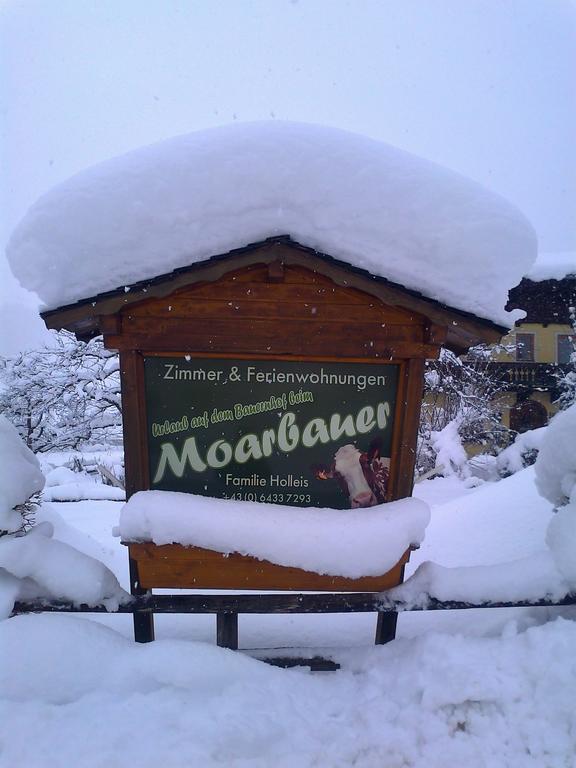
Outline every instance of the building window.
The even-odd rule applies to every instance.
[[[534,341],[535,335],[532,333],[516,333],[516,360],[526,362],[534,362]]]
[[[571,354],[575,351],[576,339],[575,337],[569,334],[557,334],[557,363],[562,364],[567,364],[571,362]]]

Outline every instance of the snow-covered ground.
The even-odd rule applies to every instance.
[[[241,616],[239,641],[244,649],[309,646],[342,664],[337,674],[275,669],[250,658],[250,652],[236,653],[214,647],[215,624],[213,616],[157,616],[157,641],[144,647],[131,642],[131,620],[124,615],[83,618],[53,615],[22,616],[0,623],[0,645],[7,660],[0,672],[3,737],[0,765],[33,768],[153,766],[255,766],[397,768],[408,766],[486,768],[572,768],[576,751],[576,721],[574,709],[576,623],[572,609],[501,609],[401,614],[397,640],[385,647],[373,647],[374,615],[299,616]],[[431,505],[432,518],[423,547],[412,556],[409,573],[424,559],[451,566],[501,563],[542,551],[552,506],[536,492],[532,467],[505,480],[471,489],[452,476],[418,483],[415,493]],[[126,551],[110,533],[117,521],[121,504],[112,500],[49,504],[42,514],[55,526],[55,536],[104,561],[125,587],[128,583]]]

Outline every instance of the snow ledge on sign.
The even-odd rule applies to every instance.
[[[123,508],[117,533],[125,541],[151,541],[158,545],[175,543],[211,549],[226,554],[234,552],[290,567],[295,567],[325,575],[353,578],[382,575],[392,568],[410,546],[420,544],[430,517],[429,507],[419,499],[409,498],[365,509],[345,510],[301,508],[251,502],[230,501],[168,491],[143,491],[133,495]]]
[[[286,234],[299,243],[404,286],[447,305],[508,326],[520,315],[504,311],[508,291],[528,272],[536,254],[536,238],[528,221],[507,201],[457,173],[371,138],[317,125],[272,121],[225,126],[176,137],[101,163],[71,178],[38,200],[14,232],[7,251],[12,270],[24,287],[37,293],[49,310],[188,266],[268,238]]]

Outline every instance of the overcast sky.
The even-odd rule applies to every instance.
[[[180,133],[233,121],[288,119],[333,125],[373,136],[458,170],[509,198],[527,215],[538,232],[541,252],[576,250],[576,3],[571,0],[0,0],[0,129],[1,133],[0,222],[0,277],[4,304],[27,304],[26,295],[17,288],[6,267],[2,250],[13,227],[39,195],[80,169],[130,149]],[[22,344],[38,332],[29,312],[23,320]]]

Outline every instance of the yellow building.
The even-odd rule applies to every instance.
[[[571,354],[576,348],[576,337],[571,319],[576,303],[576,275],[571,275],[559,280],[553,279],[537,281],[525,278],[515,289],[511,289],[508,310],[520,308],[526,311],[526,317],[516,323],[515,327],[503,340],[503,344],[512,347],[509,352],[498,352],[495,356],[494,371],[506,384],[506,393],[502,398],[504,423],[512,429],[521,432],[545,425],[558,408],[555,402],[559,396],[558,375],[569,368]]]

